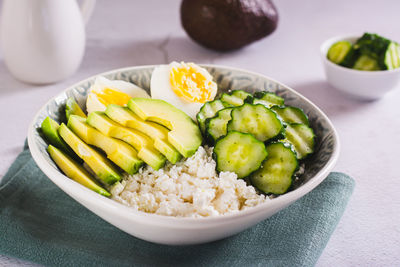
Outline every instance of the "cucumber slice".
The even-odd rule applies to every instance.
[[[202,133],[204,134],[205,132],[205,122],[207,118],[211,118],[214,117],[217,112],[222,109],[230,105],[220,100],[214,100],[212,101],[206,102],[201,108],[196,117]]]
[[[371,71],[380,70],[380,68],[377,60],[367,55],[361,55],[356,61],[354,64],[353,69],[361,70],[366,71]]]
[[[388,47],[385,53],[384,64],[387,70],[390,70],[395,69],[400,67],[400,48],[399,44],[395,43],[396,42],[391,42]]]
[[[248,92],[241,90],[235,90],[231,91],[230,95],[236,97],[241,98],[239,99],[245,100],[253,97],[252,94],[248,93]]]
[[[233,108],[226,108],[217,112],[216,116],[212,118],[207,119],[206,122],[206,127],[207,137],[211,144],[214,144],[219,137],[227,135],[227,125],[228,123],[231,119],[231,112]]]
[[[291,185],[293,181],[293,177],[298,167],[298,162],[295,154],[291,148],[280,142],[269,144],[266,148],[268,155],[261,168],[257,171],[251,176],[251,181],[256,188],[265,193],[280,194],[287,192]]]
[[[280,97],[273,93],[265,91],[260,91],[262,92],[256,92],[254,95],[254,96],[253,104],[262,104],[268,108],[269,108],[276,105],[280,106],[284,105],[284,99],[281,97]]]
[[[288,106],[282,107],[276,106],[274,106],[270,109],[277,113],[279,117],[281,117],[284,122],[291,123],[301,123],[307,125],[309,125],[308,117],[307,116],[302,109],[296,107]]]
[[[315,138],[315,134],[311,128],[304,124],[295,123],[291,123],[287,125],[285,133],[286,135],[286,141],[293,145],[297,155],[297,159],[303,159],[308,155],[314,152]]]
[[[235,172],[240,179],[248,176],[253,172],[260,168],[261,164],[267,156],[267,152],[264,143],[256,139],[253,135],[242,133],[235,131],[231,131],[224,137],[219,139],[216,144],[213,151],[213,156],[217,165],[217,172],[226,171]]]
[[[220,99],[225,102],[232,106],[240,106],[244,104],[245,103],[252,103],[253,96],[249,93],[242,90],[233,90],[233,91],[228,94],[229,93],[226,93],[222,94]]]
[[[257,139],[263,142],[275,138],[277,138],[284,133],[284,127],[281,121],[277,117],[276,113],[267,108],[263,105],[259,104],[255,105],[247,103],[241,106],[233,108],[231,115],[232,119],[228,123],[227,129],[230,131],[234,130],[240,132],[253,134]]]
[[[345,61],[346,57],[350,52],[352,49],[352,45],[350,42],[346,41],[341,41],[334,43],[329,49],[327,55],[328,59],[334,63],[337,64],[341,64]]]
[[[340,65],[347,68],[352,68],[354,65],[356,61],[360,56],[360,51],[355,49],[352,46],[352,48],[343,60],[339,65]]]

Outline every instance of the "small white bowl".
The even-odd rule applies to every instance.
[[[332,44],[338,41],[344,40],[353,43],[363,35],[359,35],[343,36],[339,36],[326,40],[321,46],[320,51],[328,83],[337,89],[349,95],[362,100],[375,100],[380,98],[390,91],[396,88],[400,80],[400,68],[393,70],[371,71],[366,71],[356,70],[340,66],[328,60],[327,53]]]

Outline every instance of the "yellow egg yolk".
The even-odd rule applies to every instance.
[[[110,104],[116,104],[122,106],[126,105],[128,102],[132,97],[129,95],[125,93],[115,90],[109,88],[105,88],[100,92],[92,91],[97,97],[100,102],[106,106]]]
[[[190,102],[195,102],[204,103],[207,101],[213,100],[216,90],[216,85],[211,79],[207,79],[196,67],[190,64],[181,64],[181,67],[173,67],[170,72],[170,81],[172,89],[176,95]]]

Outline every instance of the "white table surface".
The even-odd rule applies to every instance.
[[[315,0],[294,1],[290,0],[275,0],[280,16],[278,29],[273,35],[236,52],[220,53],[209,51],[192,42],[181,28],[179,17],[179,0],[159,1],[155,0],[139,1],[112,1],[100,0],[87,27],[87,40],[86,53],[78,71],[68,79],[60,83],[44,86],[33,86],[16,81],[8,72],[0,54],[0,152],[0,179],[21,150],[31,120],[40,107],[51,97],[83,78],[105,71],[126,66],[167,63],[173,60],[193,61],[197,63],[212,63],[248,69],[274,78],[290,86],[313,101],[330,117],[339,133],[342,147],[341,156],[334,170],[350,174],[356,181],[356,187],[345,213],[318,262],[317,266],[400,266],[400,173],[399,169],[400,133],[400,87],[380,100],[373,102],[362,102],[349,99],[336,91],[326,83],[320,59],[319,46],[326,39],[336,35],[352,33],[375,32],[396,40],[400,40],[400,1],[346,0],[327,1]],[[0,255],[0,265],[32,265],[26,262]]]

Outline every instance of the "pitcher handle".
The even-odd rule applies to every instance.
[[[82,16],[85,24],[86,25],[90,19],[91,16],[93,12],[96,2],[96,0],[84,0],[81,5],[80,9],[81,9]]]

